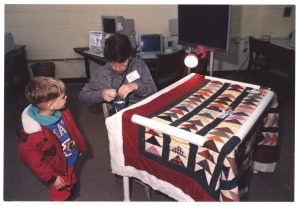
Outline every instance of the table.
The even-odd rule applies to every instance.
[[[290,50],[295,50],[295,49],[294,45],[291,44],[291,40],[288,38],[272,38],[270,41],[271,44],[274,44]]]
[[[85,65],[85,67],[86,77],[88,81],[90,78],[90,67],[89,60],[93,61],[98,64],[100,65],[104,65],[107,61],[104,57],[102,57],[88,53],[84,52],[86,51],[90,48],[87,47],[81,47],[77,48],[73,48],[74,51],[84,57]],[[154,75],[154,70],[157,64],[157,58],[153,58],[155,59],[144,59],[142,60],[146,63],[149,68],[151,74]]]
[[[102,57],[95,55],[90,54],[85,52],[86,51],[90,48],[87,47],[82,47],[78,48],[73,48],[74,51],[84,57],[85,65],[85,67],[86,77],[88,81],[90,78],[90,73],[89,60],[91,60],[98,64],[103,65],[106,63],[106,59],[103,57]]]
[[[239,200],[239,191],[246,191],[253,164],[253,158],[258,164],[255,169],[259,172],[261,168],[271,171],[277,165],[278,157],[265,162],[254,153],[254,151],[262,151],[267,147],[272,147],[278,144],[278,126],[276,122],[266,118],[269,114],[264,113],[270,106],[274,93],[267,89],[260,88],[259,86],[196,74],[190,75],[138,103],[127,108],[106,119],[106,124],[109,136],[112,173],[124,176],[124,194],[125,200],[129,200],[128,177],[134,177],[151,186],[154,190],[158,190],[179,201],[234,201]],[[266,137],[257,139],[256,129],[266,127],[275,127],[271,130],[264,130]]]

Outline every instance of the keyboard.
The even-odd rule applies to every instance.
[[[85,50],[84,52],[90,54],[101,57],[104,57],[103,51],[98,49],[87,49],[89,50]]]
[[[157,58],[157,54],[155,53],[142,53],[139,55],[141,59],[156,59]]]

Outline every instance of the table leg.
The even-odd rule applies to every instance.
[[[127,176],[123,176],[123,187],[124,197],[124,201],[130,201],[130,194],[129,181],[129,177]]]
[[[88,81],[90,78],[90,74],[89,61],[87,57],[84,57],[85,65],[85,67],[86,77]]]

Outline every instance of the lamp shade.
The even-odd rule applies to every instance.
[[[185,57],[184,62],[184,64],[189,68],[193,68],[197,66],[198,64],[198,58],[196,54],[194,53],[190,53]]]

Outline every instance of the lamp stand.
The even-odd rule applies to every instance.
[[[209,72],[209,76],[213,76],[213,57],[214,53],[212,49],[208,51],[210,51],[210,59]]]
[[[191,72],[191,68],[187,67],[187,74],[188,76]]]
[[[186,50],[187,53],[191,53],[192,52],[192,48],[191,47],[187,47],[189,48]],[[191,72],[191,68],[189,67],[187,67],[187,74],[188,76]]]

